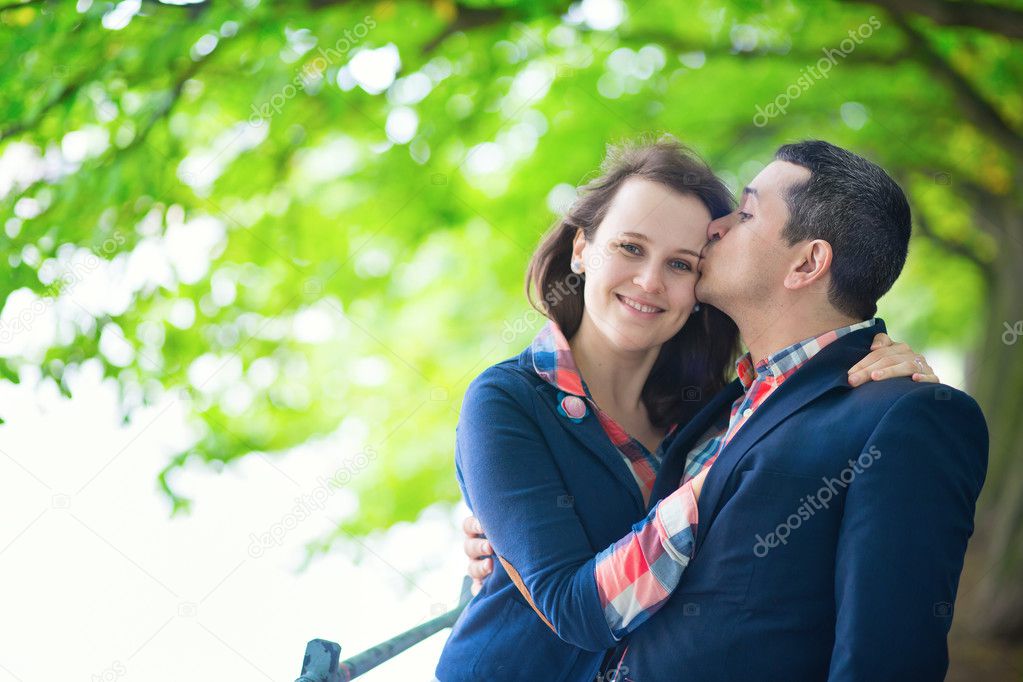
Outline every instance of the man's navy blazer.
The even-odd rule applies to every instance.
[[[868,352],[874,334],[884,328],[882,324],[852,333],[828,345],[783,383],[742,426],[711,468],[700,498],[695,555],[666,606],[630,636],[618,679],[638,682],[743,680],[772,681],[918,681],[943,679],[948,663],[946,640],[975,508],[987,469],[988,435],[983,415],[972,397],[950,387],[898,378],[849,388],[846,371]],[[677,488],[687,452],[715,418],[719,418],[743,389],[736,380],[679,433],[666,454],[650,502],[651,506]]]

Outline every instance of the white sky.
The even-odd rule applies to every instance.
[[[219,474],[200,466],[190,467],[174,482],[195,499],[192,515],[168,519],[168,505],[155,488],[155,476],[185,432],[181,405],[169,402],[141,411],[126,429],[118,421],[112,383],[101,384],[98,371],[86,370],[74,380],[75,398],[67,401],[50,386],[29,381],[17,386],[0,382],[0,402],[7,423],[0,427],[0,602],[4,617],[0,623],[0,682],[46,680],[293,680],[298,677],[306,641],[318,637],[340,642],[344,658],[432,617],[454,603],[464,568],[458,526],[464,510],[429,509],[415,525],[404,524],[366,543],[372,552],[357,566],[344,546],[298,573],[304,541],[323,535],[353,504],[344,490],[332,494],[325,507],[285,534],[282,544],[255,558],[249,555],[250,533],[264,533],[293,509],[296,497],[310,493],[338,468],[338,454],[328,441],[270,461],[253,456]],[[429,680],[446,631],[364,677],[368,680]]]

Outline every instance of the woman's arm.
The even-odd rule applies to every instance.
[[[698,475],[664,500],[626,536],[594,557],[581,523],[572,506],[557,503],[569,494],[537,423],[531,387],[508,371],[494,368],[476,380],[465,395],[457,435],[456,462],[468,503],[487,532],[487,539],[475,538],[466,543],[466,551],[483,552],[488,542],[529,603],[563,640],[593,652],[609,648],[663,605],[677,584],[692,554],[696,517],[696,498],[704,476]]]
[[[485,529],[496,558],[511,568],[507,573],[520,577],[524,596],[563,640],[591,651],[601,651],[617,643],[604,619],[593,576],[593,550],[573,506],[560,503],[570,495],[540,429],[532,389],[526,380],[509,370],[497,367],[487,370],[470,385],[463,400],[456,436],[456,467],[467,503]]]

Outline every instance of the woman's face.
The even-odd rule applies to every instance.
[[[625,181],[616,194],[605,217],[588,243],[580,229],[574,241],[573,259],[582,261],[585,274],[584,297],[584,314],[613,345],[624,350],[644,350],[660,346],[681,329],[697,302],[695,295],[699,254],[706,241],[710,214],[702,202],[694,196],[680,194],[658,183],[634,176]]]

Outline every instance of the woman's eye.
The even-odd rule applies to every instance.
[[[641,252],[640,248],[637,245],[625,242],[623,242],[619,245],[621,249],[632,255],[639,255]]]
[[[740,221],[740,222],[744,222],[752,218],[752,215],[748,213],[740,211],[738,214]]]
[[[693,270],[689,263],[683,260],[676,260],[671,262],[671,267],[679,271],[688,271]]]

